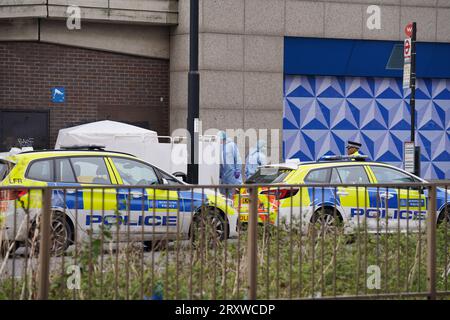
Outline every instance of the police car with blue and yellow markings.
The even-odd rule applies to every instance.
[[[351,233],[361,227],[372,233],[396,231],[416,231],[425,229],[428,203],[428,190],[419,186],[426,181],[399,168],[386,164],[366,161],[361,157],[351,157],[330,158],[326,161],[303,163],[289,163],[263,166],[251,177],[247,180],[247,184],[274,184],[274,186],[258,188],[258,213],[260,223],[280,224],[281,222],[290,223],[291,219],[300,223],[303,231],[308,231],[311,226],[317,226],[326,232],[334,230],[339,225],[345,233]],[[450,206],[450,192],[437,187],[437,218],[439,222],[449,218]],[[239,208],[241,222],[248,222],[248,193],[241,189],[241,195],[237,194],[234,199],[235,208]],[[398,183],[413,184],[409,187],[384,188],[374,185],[387,184],[394,185]],[[327,184],[344,185],[346,186],[326,187]],[[326,186],[310,187],[316,184],[322,184]],[[310,186],[301,187],[302,183]]]
[[[201,190],[193,188],[169,174],[131,155],[94,148],[74,148],[76,149],[25,152],[0,159],[0,187],[18,187],[13,190],[0,189],[0,234],[0,238],[22,243],[30,237],[30,229],[35,225],[42,207],[42,191],[37,189],[27,189],[27,187],[56,187],[52,191],[52,214],[53,246],[59,245],[55,250],[64,250],[71,244],[86,237],[91,229],[94,234],[100,232],[102,226],[110,226],[116,240],[125,241],[132,239],[146,243],[153,240],[186,239],[198,227],[195,223],[200,213],[204,213],[213,228],[214,237],[221,239],[236,236],[237,215],[230,201],[226,200],[220,193],[206,189]]]

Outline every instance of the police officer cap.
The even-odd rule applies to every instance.
[[[362,145],[362,144],[352,141],[348,141],[347,148],[353,148],[351,147],[358,149],[360,149]]]

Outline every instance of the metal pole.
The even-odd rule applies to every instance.
[[[429,294],[428,299],[431,300],[436,300],[436,225],[437,221],[436,216],[436,187],[437,186],[433,185],[429,187],[428,203],[427,222],[427,289]]]
[[[38,300],[47,300],[49,293],[49,275],[50,253],[50,247],[51,219],[51,189],[45,188],[42,192],[42,199],[43,203],[42,208],[42,212],[40,218],[40,235],[39,258],[39,277]]]
[[[192,184],[198,184],[198,138],[199,132],[198,128],[199,110],[199,81],[200,77],[198,67],[198,62],[199,50],[198,46],[199,18],[199,5],[198,0],[190,0],[190,67],[188,77],[188,105],[187,128],[189,133],[188,154],[188,175],[187,173],[188,182]]]
[[[417,27],[416,22],[412,22],[411,46],[411,82],[410,86],[411,88],[410,101],[411,123],[411,142],[415,142],[415,121],[416,123],[415,116],[416,109],[415,107],[416,97],[415,99],[416,93],[416,45]],[[414,159],[415,163],[415,171],[414,173],[418,176],[420,176],[420,148],[415,147],[415,155]]]
[[[257,187],[253,187],[249,189],[250,204],[249,202],[249,211],[248,234],[248,250],[249,272],[249,285],[248,300],[256,300],[257,294],[257,237],[258,215],[258,196]]]
[[[410,101],[411,121],[411,142],[415,142],[415,99],[416,77],[416,24],[414,21],[412,24],[411,45],[411,81],[410,85],[411,89]]]

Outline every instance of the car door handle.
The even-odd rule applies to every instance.
[[[340,196],[347,196],[350,194],[348,192],[344,191],[337,191],[336,194]]]

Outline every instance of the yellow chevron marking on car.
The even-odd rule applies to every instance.
[[[113,210],[117,209],[117,193],[116,189],[95,189],[95,185],[93,189],[82,189],[82,196],[83,206],[84,210],[92,210],[96,211],[107,210]]]

